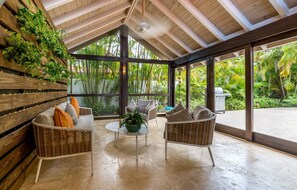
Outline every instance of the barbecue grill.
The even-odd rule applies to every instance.
[[[224,94],[223,89],[222,87],[215,87],[215,111],[216,113],[221,112],[225,113],[225,101],[226,97],[228,97],[231,95],[229,94]]]

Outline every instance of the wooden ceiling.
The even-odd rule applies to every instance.
[[[43,4],[54,24],[57,28],[63,30],[65,34],[63,39],[70,52],[89,44],[95,39],[115,29],[124,24],[128,26],[132,33],[137,34],[146,44],[150,44],[149,48],[154,48],[163,59],[173,60],[178,58],[237,36],[244,33],[274,22],[283,18],[297,13],[297,0],[191,0],[145,0],[145,20],[153,23],[148,31],[143,33],[135,29],[142,20],[142,0],[42,0]]]

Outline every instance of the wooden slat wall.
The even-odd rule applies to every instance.
[[[59,81],[54,83],[44,78],[41,72],[39,78],[33,78],[32,73],[23,66],[19,65],[12,61],[5,60],[2,53],[4,48],[8,45],[5,38],[10,35],[9,32],[16,32],[20,33],[20,27],[17,22],[16,15],[19,7],[26,7],[35,13],[41,5],[40,0],[31,0],[30,3],[26,0],[7,0],[4,5],[0,8],[0,92],[0,189],[18,189],[25,179],[28,168],[33,168],[32,163],[37,164],[34,161],[36,154],[31,120],[39,114],[50,107],[66,101],[67,91],[67,86],[66,81]],[[34,36],[26,36],[21,34],[24,39],[29,41],[36,42]],[[56,60],[61,64],[66,66],[66,61],[59,59]],[[51,19],[47,21],[51,26]]]

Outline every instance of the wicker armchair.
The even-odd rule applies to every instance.
[[[78,124],[73,128],[66,128],[47,125],[42,124],[35,122],[35,118],[32,122],[37,153],[39,160],[35,183],[37,183],[40,172],[41,166],[43,160],[49,160],[81,155],[84,154],[91,154],[91,159],[92,175],[93,173],[93,137],[94,139],[93,130],[93,119],[92,110],[89,108],[80,108],[80,116],[78,120]]]
[[[137,108],[138,111],[142,114],[144,118],[148,125],[148,121],[151,120],[155,119],[155,121],[158,128],[157,118],[158,104],[157,102],[155,105],[155,106],[150,109],[146,110],[146,112],[144,112]],[[126,113],[130,112],[128,107],[129,106],[125,107],[125,113],[128,114]],[[138,100],[140,101],[147,102],[148,105],[149,101],[150,100]]]
[[[190,121],[178,122],[167,122],[165,125],[165,130],[164,134],[165,142],[165,158],[167,161],[167,143],[169,142],[173,143],[177,143],[202,147],[207,147],[214,167],[215,165],[214,160],[211,151],[210,147],[212,143],[215,124],[216,115],[212,113],[212,115],[210,118]]]

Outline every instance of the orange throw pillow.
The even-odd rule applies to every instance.
[[[77,113],[78,118],[80,114],[80,112],[79,105],[77,99],[71,96],[70,98],[70,102],[71,104],[75,109]]]
[[[74,126],[74,124],[70,115],[58,107],[55,107],[54,116],[54,122],[55,126],[65,127],[69,128],[73,128]]]

